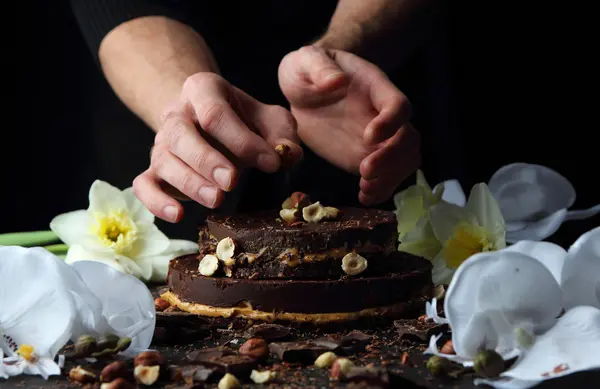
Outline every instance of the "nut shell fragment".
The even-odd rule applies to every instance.
[[[326,212],[323,206],[318,202],[316,202],[302,209],[303,218],[306,222],[311,223],[317,223],[326,217]]]
[[[356,253],[352,252],[345,255],[342,260],[342,270],[347,274],[351,276],[360,274],[367,269],[368,265],[367,260],[363,257]]]
[[[160,373],[160,366],[156,365],[157,366],[149,366],[137,365],[134,370],[134,376],[137,382],[147,386],[153,385],[158,380]]]
[[[236,246],[234,241],[231,237],[226,237],[219,241],[216,248],[216,254],[219,259],[224,262],[226,266],[230,266],[235,264],[235,256],[234,258]]]
[[[202,258],[199,264],[198,270],[201,275],[206,276],[211,276],[218,270],[219,266],[219,262],[218,258],[214,255],[208,254]]]
[[[282,220],[289,224],[294,222],[298,220],[299,216],[299,211],[295,209],[282,209],[279,214]]]

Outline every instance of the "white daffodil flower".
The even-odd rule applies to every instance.
[[[514,389],[527,389],[538,385],[543,381],[582,371],[600,369],[600,309],[589,306],[578,306],[567,311],[550,330],[539,336],[531,348],[497,379],[476,379],[475,384],[486,384],[499,389],[507,388]]]
[[[530,240],[537,241],[542,240],[554,234],[565,220],[586,219],[600,213],[600,204],[585,210],[568,211],[575,201],[576,195],[574,187],[565,177],[553,170],[541,165],[522,163],[514,163],[500,168],[490,179],[488,185],[498,203],[506,222],[507,229],[506,240],[512,243],[521,240]]]
[[[432,261],[434,266],[432,271],[433,283],[438,284],[448,284],[457,268],[469,257],[478,253],[498,250],[505,247],[505,224],[498,205],[492,196],[486,184],[481,183],[476,185],[472,188],[465,208],[455,205],[442,202],[432,207],[431,212],[431,225],[434,236],[440,242],[442,247],[440,251]]]
[[[197,252],[197,244],[191,241],[169,240],[154,224],[155,218],[134,195],[131,187],[122,191],[105,182],[97,180],[92,184],[89,194],[89,206],[87,210],[80,210],[60,215],[52,220],[50,227],[69,248],[65,260],[69,265],[79,261],[95,261],[104,263],[122,272],[133,275],[145,281],[164,281],[169,261],[177,256]]]
[[[520,355],[535,342],[535,337],[549,329],[555,322],[562,309],[562,294],[559,284],[546,266],[536,259],[518,252],[507,250],[475,254],[461,264],[454,276],[445,296],[444,311],[449,325],[452,329],[452,340],[456,355],[441,354],[437,348],[438,337],[432,337],[426,354],[434,354],[461,363],[465,366],[472,366],[474,358],[481,350],[494,350],[506,360]]]
[[[579,237],[576,241],[569,249],[561,274],[561,285],[563,290],[564,306],[565,309],[570,309],[578,305],[586,305],[600,308],[600,227],[597,227]]]
[[[4,357],[2,369],[4,375],[26,374],[39,375],[47,379],[49,375],[60,375],[60,368],[54,360],[58,351],[69,339],[72,327],[77,315],[72,299],[56,269],[61,261],[47,251],[40,248],[28,249],[10,246],[0,247],[0,274],[3,278],[0,287],[0,347],[8,357]]]

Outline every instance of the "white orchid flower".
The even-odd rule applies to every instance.
[[[550,330],[538,337],[531,348],[497,379],[476,379],[475,384],[486,384],[499,389],[507,388],[514,389],[527,389],[538,385],[543,381],[582,371],[600,369],[600,309],[589,306],[578,306],[567,311]]]
[[[597,227],[579,237],[576,241],[569,249],[561,274],[561,284],[563,291],[564,305],[565,309],[570,309],[578,305],[587,305],[600,308],[600,227]]]
[[[11,246],[0,247],[0,274],[3,278],[0,287],[0,347],[7,356],[3,358],[1,371],[6,375],[25,374],[40,375],[46,379],[50,376],[60,374],[60,368],[54,360],[58,351],[69,339],[74,321],[77,315],[71,296],[65,286],[57,268],[62,264],[59,258],[40,248],[28,249]]]
[[[449,325],[452,329],[452,340],[456,355],[441,354],[437,348],[438,337],[432,337],[429,348],[425,353],[434,354],[461,363],[465,366],[472,366],[474,358],[483,349],[494,350],[506,360],[520,355],[535,341],[535,337],[550,328],[555,322],[562,309],[562,293],[559,285],[552,273],[539,260],[518,252],[507,250],[475,254],[461,264],[454,276],[445,296],[444,311]]]
[[[69,264],[84,260],[101,262],[127,274],[131,274],[145,281],[165,281],[169,261],[177,256],[197,252],[198,248],[196,242],[177,240],[169,240],[154,224],[155,218],[134,195],[131,187],[122,191],[105,182],[97,180],[92,184],[89,194],[89,206],[87,210],[80,210],[60,215],[52,220],[50,227],[69,248],[65,261]]]
[[[432,261],[433,265],[432,277],[435,284],[448,284],[457,268],[468,258],[476,253],[499,250],[505,247],[505,226],[503,217],[496,202],[485,184],[481,183],[475,185],[471,190],[468,201],[464,208],[453,204],[442,202],[432,207],[431,212],[431,225],[434,236],[441,244],[442,248]]]
[[[600,213],[600,204],[585,210],[568,211],[575,201],[576,195],[574,187],[564,176],[549,168],[540,165],[524,163],[514,163],[500,168],[491,178],[488,184],[491,191],[498,202],[507,226],[506,240],[512,243],[521,240],[542,240],[554,234],[565,220],[576,220],[589,218]]]

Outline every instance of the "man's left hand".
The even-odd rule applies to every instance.
[[[411,106],[406,97],[377,66],[347,52],[336,50],[328,50],[315,46],[306,46],[285,56],[279,66],[279,82],[282,90],[291,105],[291,111],[297,121],[299,135],[302,141],[318,155],[340,168],[361,176],[359,199],[364,205],[374,205],[389,199],[401,182],[420,166],[420,136],[410,124]]]

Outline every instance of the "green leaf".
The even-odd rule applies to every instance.
[[[32,247],[48,245],[57,242],[61,241],[53,231],[49,230],[47,231],[43,231],[21,232],[0,234],[0,246],[15,246]]]
[[[66,251],[67,253],[69,247],[65,244],[55,244],[53,245],[43,246],[43,248],[55,254],[66,254]]]

